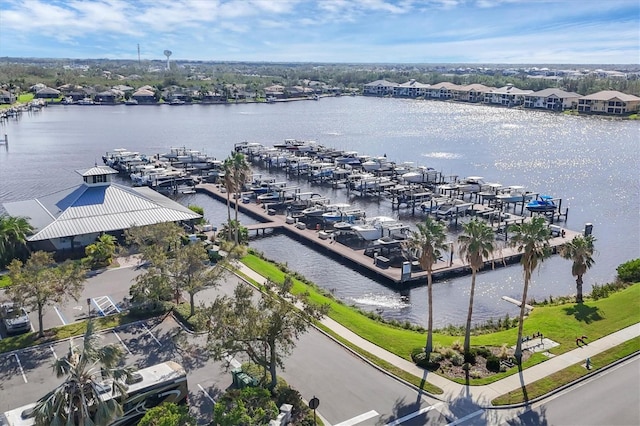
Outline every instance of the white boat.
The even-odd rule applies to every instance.
[[[384,236],[397,237],[402,237],[409,228],[393,218],[384,216],[378,216],[367,220],[363,225],[355,225],[350,229],[355,232],[359,237],[365,240],[370,241],[376,240]]]
[[[376,172],[390,170],[393,168],[393,163],[387,160],[386,156],[378,157],[372,158],[362,163],[362,166],[366,172]]]
[[[424,167],[420,167],[416,170],[402,174],[402,178],[405,182],[410,183],[433,183],[437,182],[438,175],[437,171],[431,168]]]
[[[326,210],[322,215],[323,220],[327,222],[347,222],[352,223],[352,222],[365,216],[365,212],[360,209],[350,209],[350,205],[346,204],[338,205],[328,205]]]
[[[470,176],[461,180],[458,184],[458,191],[465,193],[476,193],[480,191],[483,184],[484,184],[483,177],[477,176]]]
[[[391,182],[390,178],[385,176],[379,177],[372,176],[370,177],[366,177],[362,179],[352,188],[358,191],[378,190],[382,186]]]
[[[502,187],[502,185],[498,183],[486,183],[481,186],[480,190],[477,194],[483,200],[491,200],[495,199],[499,191]]]
[[[283,144],[274,144],[274,148],[285,149],[294,152],[306,152],[316,150],[318,146],[316,141],[309,141],[293,139],[285,139]]]
[[[496,200],[503,203],[511,203],[529,201],[533,198],[534,194],[526,191],[523,186],[509,186],[507,187],[501,188],[496,196]]]
[[[125,105],[138,105],[138,101],[135,99],[131,98],[125,101]]]
[[[459,199],[447,199],[447,200],[439,204],[432,212],[436,217],[441,219],[455,216],[464,214],[473,207],[473,203],[469,203]]]

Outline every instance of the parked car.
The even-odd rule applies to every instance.
[[[16,334],[31,331],[31,323],[27,311],[22,307],[14,303],[5,303],[0,306],[0,318],[6,330],[7,334]]]

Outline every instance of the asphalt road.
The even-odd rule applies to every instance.
[[[504,423],[508,425],[601,426],[635,426],[640,425],[640,357],[637,356],[631,360],[600,373],[587,380],[533,406],[532,409]]]

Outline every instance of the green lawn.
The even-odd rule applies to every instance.
[[[604,299],[593,301],[588,300],[583,305],[571,304],[552,306],[537,306],[526,320],[524,326],[524,335],[530,335],[539,331],[549,338],[559,343],[551,352],[560,354],[575,348],[575,337],[586,335],[591,341],[640,321],[640,284],[635,284]],[[409,361],[412,349],[425,345],[425,334],[388,325],[369,318],[354,309],[323,295],[317,290],[294,279],[293,293],[300,294],[308,291],[310,299],[317,303],[328,303],[330,307],[328,316],[369,341]],[[472,346],[491,346],[514,345],[517,335],[517,328],[472,337]],[[243,257],[242,262],[260,274],[277,282],[282,282],[285,274],[275,265],[251,254]],[[513,368],[506,372],[482,379],[472,379],[470,385],[481,385],[490,383],[514,373],[517,369]],[[434,334],[434,342],[444,346],[449,346],[456,340],[462,341],[463,337]],[[546,357],[536,354],[523,364],[525,368],[544,361]]]
[[[4,288],[9,286],[11,284],[11,280],[9,276],[7,275],[1,275],[0,278],[0,288]]]

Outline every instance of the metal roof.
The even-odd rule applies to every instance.
[[[82,185],[64,190],[38,199],[4,204],[5,209],[13,216],[28,217],[30,223],[35,229],[35,234],[27,238],[30,242],[87,234],[106,232],[127,229],[133,226],[143,226],[166,222],[172,222],[199,219],[200,215],[149,188],[133,188],[111,183],[110,185],[98,186]]]
[[[84,177],[87,176],[104,175],[113,174],[117,174],[117,171],[108,166],[97,166],[87,169],[76,170],[77,173]]]

